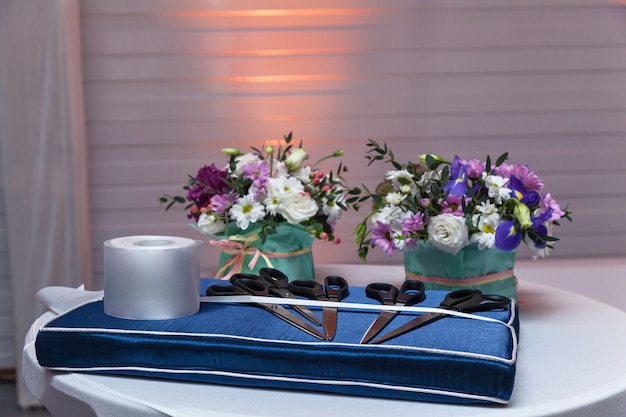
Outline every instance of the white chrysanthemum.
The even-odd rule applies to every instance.
[[[272,194],[271,196],[269,195],[264,199],[263,203],[265,207],[267,213],[273,216],[281,213],[283,209],[282,200],[281,201],[282,196],[279,194]]]
[[[398,191],[404,194],[415,196],[418,192],[417,186],[413,180],[413,178],[410,173],[406,170],[399,170],[397,171],[387,171],[385,178],[390,181],[391,181],[394,191]]]
[[[468,237],[469,231],[464,218],[447,213],[431,217],[428,229],[428,236],[429,242],[442,251],[450,253],[454,255],[467,245],[469,241]]]
[[[476,210],[481,214],[481,218],[485,219],[492,224],[495,222],[498,224],[500,220],[500,215],[498,209],[496,205],[492,203],[487,201],[482,201],[477,207],[476,205]]]
[[[249,227],[250,223],[254,223],[264,218],[265,216],[265,210],[263,205],[254,200],[254,196],[249,194],[240,198],[231,208],[229,211],[229,215],[235,220],[238,227],[244,230]]]
[[[499,223],[499,217],[491,215],[477,214],[472,217],[473,224],[477,227],[479,231],[473,234],[469,241],[473,242],[477,242],[480,250],[488,248],[493,248],[495,245],[495,232]]]
[[[391,192],[386,195],[385,198],[386,203],[393,206],[399,206],[406,198],[406,194],[401,193],[397,192]]]
[[[484,181],[485,179],[485,185],[488,189],[488,193],[489,197],[493,198],[496,204],[502,204],[502,201],[508,199],[510,195],[510,188],[505,187],[509,180],[509,179],[494,175],[486,175]]]
[[[312,218],[317,214],[318,208],[316,201],[307,194],[303,193],[288,193],[283,196],[283,209],[281,214],[285,217],[288,222],[292,224],[298,224]]]
[[[225,228],[225,223],[214,214],[210,214],[202,213],[198,219],[197,223],[197,227],[200,229],[201,233],[209,235],[213,234],[217,234],[223,232]]]

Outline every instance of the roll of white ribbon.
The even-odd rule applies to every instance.
[[[177,318],[197,313],[199,309],[199,285],[201,274],[202,241],[178,237],[145,235],[114,238],[104,242],[104,310],[106,314],[120,318],[144,320],[156,320]]]

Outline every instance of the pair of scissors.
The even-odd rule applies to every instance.
[[[440,304],[438,308],[467,313],[504,309],[508,309],[511,303],[510,298],[499,295],[483,294],[480,290],[474,289],[464,289],[450,292]],[[389,332],[372,342],[374,344],[379,344],[424,326],[449,315],[445,313],[436,313],[425,313],[411,320],[405,324]]]
[[[368,297],[376,300],[385,305],[399,305],[410,306],[421,302],[425,297],[425,289],[424,285],[421,281],[413,280],[405,280],[400,289],[390,284],[384,283],[374,283],[367,285],[365,290]],[[360,341],[361,345],[369,342],[383,330],[401,311],[388,311],[382,311],[372,323]]]
[[[337,276],[327,276],[324,280],[324,285],[314,281],[304,280],[296,280],[289,283],[288,287],[292,293],[314,300],[339,302],[347,296],[349,292],[349,287],[347,282],[343,277]],[[322,322],[324,334],[326,340],[332,340],[336,334],[337,326],[337,307],[328,307],[324,306],[322,309]]]
[[[284,298],[297,298],[289,289],[288,286],[289,280],[286,274],[285,274],[279,270],[272,268],[264,267],[259,270],[259,277],[270,283],[269,292],[272,294]],[[293,305],[292,308],[295,310],[308,320],[320,327],[321,323],[315,314],[311,310],[304,306]]]
[[[207,287],[206,296],[234,296],[249,295],[265,297],[269,297],[271,285],[266,281],[253,274],[235,274],[230,279],[231,285],[218,284]],[[326,339],[324,334],[280,305],[276,304],[254,303],[258,307],[262,308],[281,319],[312,336],[322,340]]]

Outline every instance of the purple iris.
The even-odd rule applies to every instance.
[[[519,224],[512,220],[500,223],[497,228],[495,234],[495,244],[497,248],[503,251],[511,251],[516,249],[522,241],[523,233]],[[531,216],[532,225],[528,234],[536,247],[541,249],[546,247],[547,243],[543,237],[547,236],[547,228],[545,224],[552,216],[552,209],[550,209],[538,216]]]
[[[548,209],[547,211],[536,217],[531,216],[531,220],[533,224],[532,228],[534,233],[530,235],[531,239],[537,248],[542,249],[546,247],[547,243],[543,237],[547,236],[548,231],[545,223],[550,220],[553,214],[553,209]]]
[[[511,220],[500,223],[497,228],[495,234],[495,246],[499,249],[503,251],[511,251],[516,249],[522,241],[523,235],[519,225],[516,225],[514,221]]]
[[[532,191],[527,190],[523,182],[515,176],[513,174],[509,179],[508,185],[511,190],[511,196],[517,199],[522,203],[529,207],[533,207],[537,206],[540,202],[541,198],[540,194],[536,191]]]
[[[450,167],[450,181],[444,186],[443,191],[451,195],[464,196],[467,194],[467,185],[468,177],[466,171],[466,167],[461,161],[456,155]]]

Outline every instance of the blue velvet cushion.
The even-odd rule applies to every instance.
[[[359,341],[378,313],[374,311],[339,309],[337,334],[332,342],[318,340],[257,307],[228,303],[202,303],[198,314],[171,320],[145,321],[121,319],[105,315],[102,302],[94,302],[75,309],[57,318],[40,330],[36,342],[37,357],[42,366],[65,370],[137,375],[246,386],[298,389],[387,398],[458,403],[508,403],[513,389],[517,346],[518,321],[514,310],[477,313],[502,321],[494,322],[456,317],[448,317],[380,345],[360,345]],[[350,294],[343,302],[377,304],[366,296],[363,287],[350,287]],[[447,292],[428,291],[426,300],[418,306],[437,307]],[[394,328],[418,314],[413,312],[402,312],[383,332]],[[209,285],[219,281],[202,279],[201,292]],[[310,308],[321,317],[320,308]]]

